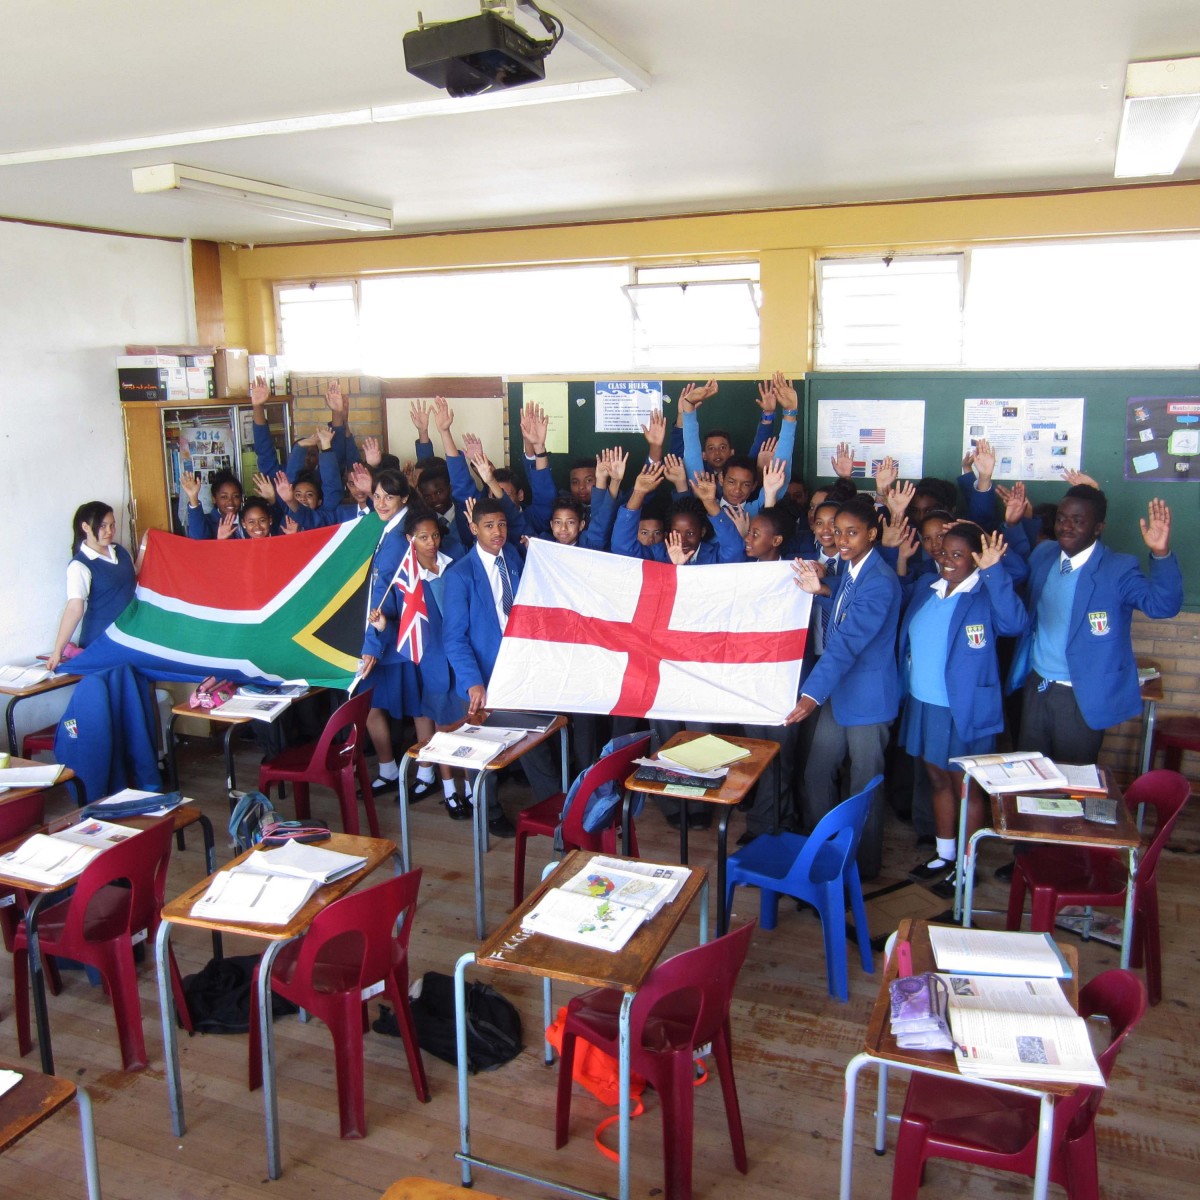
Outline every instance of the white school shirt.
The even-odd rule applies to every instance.
[[[67,564],[67,600],[89,600],[92,577],[90,571],[81,563],[73,559]],[[80,543],[80,550],[85,558],[92,560],[104,560],[115,566],[118,561],[115,543],[109,546],[107,554],[93,550],[84,543]]]
[[[503,608],[503,592],[497,565],[497,556],[484,551],[477,541],[474,549],[485,569],[485,573],[492,592],[498,623],[502,634],[505,629],[508,617]],[[509,571],[510,588],[515,592],[514,583],[511,572],[506,561],[505,566]]]

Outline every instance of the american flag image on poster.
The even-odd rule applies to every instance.
[[[885,441],[885,429],[881,427],[874,427],[870,428],[860,428],[859,433],[859,443],[864,445],[877,444],[883,444]]]
[[[416,555],[415,544],[410,542],[409,548],[400,563],[392,583],[397,589],[401,597],[397,641],[397,651],[413,663],[418,664],[422,658],[425,632],[428,625],[428,613]]]

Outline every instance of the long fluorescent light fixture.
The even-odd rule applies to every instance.
[[[171,163],[132,169],[133,190],[137,193],[153,193],[176,190],[211,196],[218,200],[255,208],[284,219],[302,223],[358,232],[389,231],[393,228],[392,210],[348,200],[301,191],[246,178]]]
[[[1129,64],[1127,70],[1124,105],[1115,163],[1115,177],[1122,178],[1171,175],[1177,170],[1200,120],[1200,56]]]

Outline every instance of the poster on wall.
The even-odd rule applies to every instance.
[[[925,400],[847,400],[822,398],[818,401],[817,470],[820,475],[833,475],[830,463],[841,443],[850,444],[853,460],[852,476],[859,479],[873,476],[884,458],[890,456],[898,461],[900,477],[916,479],[924,473],[923,461]]]
[[[664,398],[662,381],[628,381],[595,382],[595,433],[639,433],[647,425],[651,411],[663,411]]]
[[[975,399],[964,399],[963,456],[972,451],[979,438],[988,439],[996,456],[995,478],[1027,481],[1061,479],[1064,471],[1079,471],[1081,467],[1084,398],[1029,398]]]
[[[1133,397],[1128,399],[1126,433],[1125,479],[1149,482],[1185,482],[1200,477],[1200,396],[1185,397]]]
[[[523,385],[523,403],[539,405],[548,417],[546,448],[549,454],[566,454],[568,450],[568,385],[564,382],[528,382]]]

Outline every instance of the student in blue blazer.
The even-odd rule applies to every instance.
[[[796,564],[797,584],[829,609],[831,617],[824,652],[802,686],[801,698],[785,723],[791,724],[819,713],[804,776],[806,823],[810,829],[841,800],[837,779],[848,756],[851,794],[862,790],[873,776],[883,772],[890,725],[899,709],[899,687],[895,650],[900,608],[900,587],[894,572],[874,549],[879,535],[879,515],[868,497],[856,497],[841,506],[835,518],[835,543],[848,569],[831,586],[822,580],[816,564],[808,559]],[[874,798],[858,850],[859,870],[864,880],[877,877],[881,864],[884,802],[881,789]]]
[[[990,752],[1004,723],[1002,689],[997,657],[997,637],[1022,634],[1028,620],[1023,604],[1014,591],[1010,574],[1000,564],[1007,548],[1000,532],[984,536],[976,523],[964,522],[949,526],[941,537],[939,579],[919,583],[900,627],[899,669],[905,703],[899,742],[910,755],[921,760],[931,784],[937,855],[909,873],[916,881],[935,881],[948,876],[956,859],[957,808],[962,786],[962,772],[951,767],[949,759]],[[982,826],[983,796],[973,783],[968,806],[968,834]]]
[[[1107,500],[1099,489],[1082,483],[1069,489],[1057,510],[1054,541],[1043,542],[1031,554],[1027,606],[1030,622],[1016,652],[1010,677],[1010,691],[1023,686],[1019,746],[1067,763],[1095,763],[1106,729],[1139,715],[1142,709],[1131,637],[1131,619],[1135,609],[1152,618],[1173,618],[1183,605],[1183,580],[1178,560],[1170,550],[1170,508],[1157,498],[1148,505],[1148,518],[1140,521],[1141,534],[1150,553],[1148,578],[1133,556],[1111,552],[1098,540],[1106,520]]]
[[[519,584],[522,566],[520,556],[508,542],[508,527],[505,504],[489,496],[474,503],[470,518],[474,545],[471,551],[446,571],[443,637],[447,660],[453,670],[458,694],[467,701],[470,715],[487,708],[487,687],[499,650],[504,628]],[[560,791],[560,777],[548,747],[544,742],[519,758],[535,798],[539,802]],[[497,804],[489,813],[489,829],[495,836],[512,837],[516,832]]]

